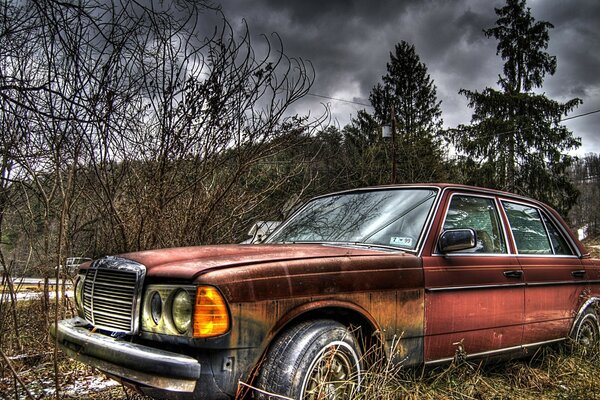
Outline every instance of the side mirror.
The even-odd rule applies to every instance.
[[[252,238],[243,243],[260,243],[271,233],[280,225],[281,221],[257,221],[251,228],[247,234]]]
[[[470,249],[475,248],[477,243],[475,230],[471,229],[454,229],[444,231],[440,236],[438,243],[438,246],[441,253],[445,253]]]

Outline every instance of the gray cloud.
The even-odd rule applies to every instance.
[[[402,40],[413,44],[435,82],[442,105],[445,125],[450,127],[470,120],[471,111],[466,106],[466,100],[457,93],[462,88],[477,90],[495,86],[502,69],[502,61],[496,54],[496,41],[485,37],[482,30],[494,26],[497,17],[493,8],[502,6],[505,1],[483,2],[476,0],[379,1],[353,0],[305,0],[301,2],[274,0],[230,0],[223,3],[223,10],[233,24],[240,23],[243,17],[247,22],[253,35],[276,32],[281,36],[286,55],[312,61],[317,74],[313,93],[363,102],[367,101],[371,88],[380,80],[394,45]],[[573,115],[600,108],[600,54],[598,50],[600,42],[600,3],[596,0],[529,0],[528,4],[536,20],[547,20],[556,27],[550,31],[549,53],[557,56],[558,68],[555,76],[547,77],[542,91],[557,101],[565,101],[577,96],[585,102]],[[295,112],[318,114],[323,110],[319,103],[329,102],[334,119],[342,125],[349,122],[351,116],[364,107],[308,96],[296,105]],[[600,153],[600,141],[596,126],[600,125],[600,113],[568,122],[574,134],[583,138],[583,147],[579,153],[594,151]]]

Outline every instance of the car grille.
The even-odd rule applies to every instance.
[[[139,325],[139,310],[141,291],[145,274],[145,267],[138,263],[117,257],[106,257],[93,263],[86,273],[83,291],[84,318],[96,327],[116,332],[131,334],[137,333]]]

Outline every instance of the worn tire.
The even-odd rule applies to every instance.
[[[278,337],[270,348],[262,365],[257,383],[257,387],[265,392],[256,393],[255,397],[262,400],[279,399],[282,397],[269,396],[266,392],[299,400],[328,399],[352,399],[360,388],[362,377],[362,363],[359,347],[353,333],[342,324],[332,320],[313,320],[297,324]]]
[[[590,349],[599,344],[600,338],[600,328],[598,322],[598,318],[593,308],[592,307],[588,307],[577,321],[572,333],[572,338],[576,344],[585,350]]]

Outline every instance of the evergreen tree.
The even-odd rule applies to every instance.
[[[344,127],[343,131],[344,137],[344,147],[347,163],[350,164],[347,170],[352,172],[351,177],[354,186],[368,186],[386,184],[390,183],[390,158],[388,153],[386,144],[381,139],[380,124],[375,120],[373,116],[364,110],[358,112],[356,117],[352,119],[352,123]]]
[[[397,182],[437,181],[445,179],[445,169],[443,165],[443,153],[438,135],[442,125],[440,102],[437,99],[436,88],[427,70],[426,65],[420,61],[414,46],[402,41],[395,46],[395,51],[390,54],[390,60],[387,64],[387,74],[382,77],[383,83],[379,83],[371,90],[370,101],[374,108],[374,118],[381,124],[390,124],[392,108],[395,116],[398,177]]]
[[[536,22],[524,0],[508,0],[504,7],[495,10],[499,17],[494,28],[484,30],[485,36],[498,39],[497,52],[504,61],[503,75],[498,78],[499,89],[487,88],[480,92],[463,89],[458,93],[466,96],[473,111],[471,125],[458,127],[452,134],[457,149],[479,163],[480,169],[475,184],[525,194],[549,203],[564,213],[574,204],[577,194],[566,173],[573,160],[567,153],[581,144],[566,127],[560,125],[561,118],[580,104],[581,100],[573,99],[565,103],[559,103],[541,94],[533,93],[534,89],[541,88],[546,75],[553,75],[556,70],[556,58],[546,52],[549,39],[548,30],[554,27],[548,22]]]

